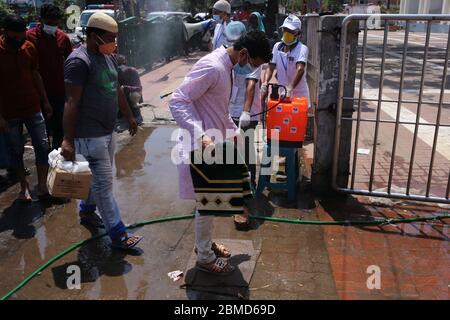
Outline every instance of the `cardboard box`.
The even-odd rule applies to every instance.
[[[91,180],[92,176],[91,172],[73,173],[62,170],[57,167],[50,167],[47,179],[47,186],[51,195],[55,197],[62,197],[67,198],[84,200],[88,198],[89,192],[91,185]]]

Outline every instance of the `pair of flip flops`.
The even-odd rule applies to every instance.
[[[204,264],[197,262],[196,265],[196,269],[211,274],[223,276],[225,275],[229,275],[235,271],[235,267],[231,265],[228,261],[231,256],[231,254],[224,245],[213,242],[211,248],[216,256],[216,258],[213,262]],[[195,247],[195,253],[197,254],[198,250]],[[229,271],[224,271],[227,267]]]

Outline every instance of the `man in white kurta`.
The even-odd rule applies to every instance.
[[[259,32],[253,32],[244,36],[232,47],[227,48],[221,47],[199,60],[186,76],[182,84],[174,92],[168,104],[173,116],[180,128],[189,133],[191,138],[188,142],[184,141],[179,145],[184,159],[189,158],[189,153],[200,148],[204,149],[221,142],[216,136],[214,142],[208,135],[212,128],[222,134],[222,140],[228,139],[235,135],[237,129],[230,116],[228,108],[232,90],[232,69],[237,64],[244,66],[248,64],[255,68],[270,60],[271,56],[270,47],[266,36]],[[212,228],[213,216],[199,215],[197,210],[195,222],[196,248],[198,256],[197,267],[201,270],[214,273],[231,273],[234,269],[224,258],[228,258],[231,254],[223,246],[212,243]],[[184,199],[195,199],[195,195],[188,161],[179,165],[180,197]]]

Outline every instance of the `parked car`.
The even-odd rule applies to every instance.
[[[112,17],[114,17],[114,5],[102,4],[100,5],[88,5],[86,10],[82,11],[80,18],[75,29],[75,34],[84,37],[84,30],[86,27],[89,19],[93,13],[100,11],[105,13]]]
[[[207,13],[197,13],[194,17],[194,19],[205,20],[206,18],[209,14]]]

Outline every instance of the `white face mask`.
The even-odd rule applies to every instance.
[[[54,35],[55,34],[57,30],[57,26],[52,26],[44,24],[43,27],[43,31],[50,35]]]

